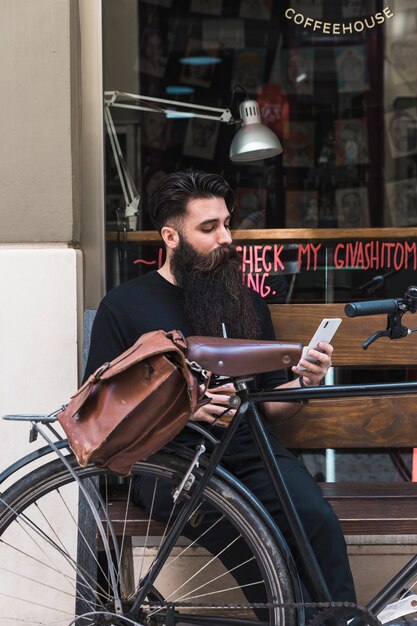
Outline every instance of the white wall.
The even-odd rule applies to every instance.
[[[73,219],[79,208],[78,192],[79,176],[78,142],[72,140],[77,124],[72,124],[79,113],[78,92],[76,75],[77,25],[76,4],[69,1],[43,0],[2,0],[0,25],[1,83],[0,115],[2,122],[2,140],[0,144],[0,182],[2,190],[0,242],[66,242],[75,240],[79,221]]]
[[[82,326],[77,319],[82,308],[80,300],[81,272],[81,252],[64,246],[40,244],[37,246],[0,245],[1,306],[0,313],[0,415],[15,413],[50,413],[65,403],[78,386],[77,374],[79,359],[78,355],[80,339],[78,333]],[[0,466],[1,471],[25,452],[34,450],[34,444],[28,445],[29,426],[25,424],[0,421],[0,439],[1,443]]]

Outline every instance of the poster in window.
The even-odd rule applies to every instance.
[[[241,85],[248,94],[254,94],[263,82],[265,55],[265,50],[256,48],[247,48],[235,51],[234,66],[232,74],[231,89],[237,85]]]
[[[338,89],[339,93],[363,92],[369,89],[369,84],[367,63],[366,50],[364,46],[347,46],[335,48],[336,73]]]
[[[402,11],[415,9],[416,8],[415,1],[416,0],[397,0],[395,8]]]
[[[218,57],[219,47],[217,43],[207,42],[203,44],[201,40],[192,38],[188,40],[185,57],[202,57],[202,63],[183,63],[180,78],[183,83],[204,87],[209,87],[212,85],[216,63],[210,63],[205,61],[205,59],[214,58]]]
[[[183,150],[183,155],[212,160],[214,155],[220,124],[216,121],[197,118],[191,118],[188,123]]]
[[[401,109],[385,115],[386,133],[392,157],[396,158],[417,153],[417,109],[412,108],[408,109]]]
[[[318,225],[318,192],[314,190],[290,190],[286,192],[286,219],[285,223],[287,228],[316,228]]]
[[[309,95],[313,94],[314,60],[314,48],[304,47],[302,48],[286,49],[282,51],[282,60],[283,66],[282,70],[283,84],[284,89],[288,94]]]
[[[216,19],[206,19],[202,21],[202,31],[203,47],[207,47],[211,46],[205,42],[209,42],[216,41],[221,49],[233,49],[245,47],[245,36],[244,21],[240,19],[221,19],[220,21]]]
[[[290,6],[297,12],[295,13],[300,13],[314,19],[321,19],[323,16],[323,0],[290,0]]]
[[[208,15],[221,15],[223,0],[191,0],[190,10],[191,12],[200,13]]]
[[[336,165],[347,166],[369,163],[369,158],[368,143],[366,121],[363,117],[357,119],[337,120],[334,122],[335,144],[336,155],[335,160]]]
[[[401,39],[392,39],[387,41],[387,59],[391,68],[393,81],[395,85],[410,83],[417,81],[417,33],[412,35],[401,37]]]
[[[265,222],[267,194],[266,189],[262,189],[242,187],[237,187],[236,192],[236,208],[233,214],[233,229],[265,228]]]
[[[365,17],[375,13],[375,4],[374,0],[342,0],[342,14],[343,18]]]
[[[142,142],[144,146],[161,150],[166,150],[168,145],[171,127],[169,122],[162,113],[155,112],[149,112],[143,114],[142,135]]]
[[[281,139],[283,135],[283,131],[284,123],[289,121],[289,102],[287,97],[280,85],[272,84],[263,85],[262,91],[258,92],[256,97],[261,113],[262,123],[267,126]]]
[[[164,34],[157,28],[150,26],[145,29],[142,36],[140,51],[141,51],[139,63],[141,72],[152,76],[163,77],[165,73],[169,55],[170,47],[172,42],[173,36]]]
[[[314,162],[314,138],[315,126],[313,122],[286,122],[284,125],[283,148],[283,165],[286,167],[312,167]]]
[[[388,206],[393,226],[404,227],[413,226],[417,226],[417,179],[413,178],[389,183],[386,184],[387,197],[388,201]]]
[[[356,188],[336,189],[335,201],[336,199],[337,223],[339,228],[356,228],[369,227],[370,223],[369,217],[368,194],[366,187],[358,187]]]
[[[249,19],[261,19],[268,20],[271,18],[272,10],[272,0],[241,0],[240,2],[239,17]]]

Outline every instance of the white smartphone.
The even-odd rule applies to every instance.
[[[342,318],[324,318],[320,323],[315,333],[310,341],[308,345],[303,348],[303,358],[309,361],[314,362],[313,358],[306,356],[309,350],[312,349],[318,350],[318,344],[323,341],[330,343],[334,335],[342,321]],[[301,370],[307,369],[304,367],[297,364],[297,368]]]

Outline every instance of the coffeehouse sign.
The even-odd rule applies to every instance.
[[[298,12],[293,8],[288,8],[285,12],[285,17],[299,26],[321,32],[325,34],[334,35],[343,35],[363,32],[364,30],[374,28],[392,18],[395,15],[388,5],[387,5],[384,9],[366,17],[352,21],[342,22],[338,22],[324,21],[312,18],[300,12]]]

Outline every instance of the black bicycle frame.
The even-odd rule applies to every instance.
[[[307,402],[311,399],[325,399],[354,397],[400,395],[415,394],[417,390],[417,382],[403,382],[401,383],[394,383],[354,385],[341,385],[307,388],[289,388],[269,390],[256,390],[249,393],[250,403],[286,401],[284,402],[299,401]],[[414,555],[403,567],[376,595],[367,605],[368,609],[376,614],[385,607],[387,603],[400,594],[411,577],[417,575],[417,555]],[[297,513],[295,513],[295,518],[291,521],[292,513],[290,513],[289,521],[297,546],[303,547],[301,535],[297,540],[297,535],[293,530],[298,526]],[[269,451],[265,457],[264,443],[261,443],[260,449],[270,476],[276,472],[276,468],[268,465]],[[311,570],[304,564],[309,579],[311,579],[311,571],[314,571],[315,567]],[[257,436],[256,432],[259,428],[259,423],[253,433],[256,441]],[[356,620],[353,620],[352,626],[356,626]],[[264,436],[265,430],[261,427]],[[257,415],[256,422],[260,419]]]
[[[331,597],[321,571],[287,489],[269,442],[263,423],[256,407],[258,402],[307,402],[311,399],[324,399],[373,396],[417,394],[417,382],[358,385],[341,385],[306,388],[285,388],[269,390],[248,390],[244,381],[235,380],[239,389],[237,393],[242,401],[240,407],[219,443],[215,447],[200,478],[193,487],[191,496],[185,501],[179,514],[165,539],[151,570],[145,578],[129,614],[133,616],[137,613],[153,582],[165,563],[165,559],[176,542],[188,518],[198,505],[204,490],[219,464],[228,445],[234,436],[241,421],[245,415],[252,432],[255,443],[288,520],[298,553],[306,573],[307,585],[314,601],[330,601]],[[399,593],[412,574],[417,572],[417,556],[414,556],[403,568],[368,604],[368,608],[377,613],[393,596]],[[7,478],[18,469],[48,452],[48,445],[25,457],[2,473],[1,478]],[[67,441],[59,441],[58,447],[67,447]]]

